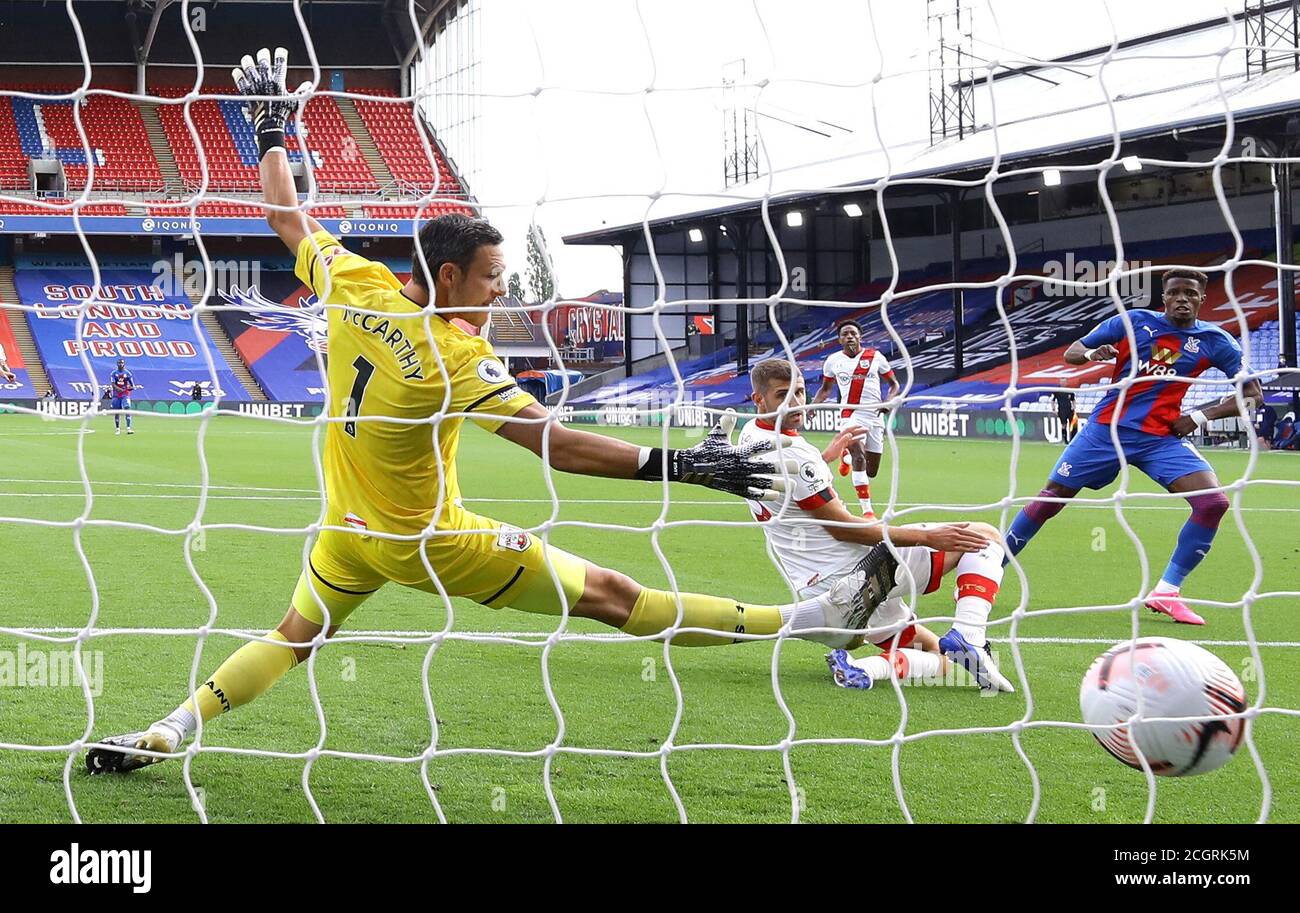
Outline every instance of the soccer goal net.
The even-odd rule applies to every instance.
[[[103,821],[123,814],[200,821],[1295,821],[1300,685],[1292,636],[1300,468],[1285,432],[1296,389],[1293,226],[1295,65],[1265,10],[1172,21],[1109,7],[952,2],[701,9],[699,4],[437,4],[407,5],[402,68],[358,66],[299,2],[274,6],[273,39],[236,47],[215,20],[238,10],[180,3],[164,65],[124,81],[99,64],[83,5],[65,4],[68,67],[4,66],[0,91],[0,364],[9,374],[0,432],[5,588],[0,609],[0,819]],[[826,452],[824,501],[841,501],[850,520],[817,520],[803,501],[768,504],[567,458],[556,466],[552,444],[574,427],[665,452],[691,449],[730,411]],[[845,654],[811,641],[788,612],[773,633],[692,625],[690,593],[709,593],[746,606],[797,605],[843,565],[818,565],[816,531],[869,520],[882,532],[900,615]],[[581,615],[572,567],[544,567],[559,613],[521,612],[458,579],[442,517],[465,509],[508,525],[477,527],[496,555],[522,554],[535,539],[591,562],[586,587],[634,585],[671,593],[676,614],[661,633],[632,634]],[[420,244],[420,225],[451,212],[483,217],[503,231],[510,262],[475,292],[398,313],[348,289],[439,273]],[[254,702],[222,693],[209,677],[241,645],[271,645],[299,573],[327,626],[339,597],[365,597],[335,635],[302,641],[303,660]],[[290,199],[262,204],[257,129],[229,78],[242,53],[288,44]],[[128,779],[86,776],[86,751],[103,737],[140,731],[203,688],[237,706]],[[410,529],[330,503],[326,482],[346,464],[369,504],[432,472],[438,506]],[[1002,541],[978,575],[933,548],[920,571],[899,531],[909,524],[989,523]],[[1186,682],[1202,703],[1156,701],[1140,637],[1204,647],[1226,668]],[[548,411],[539,459],[514,444],[539,422],[505,411],[492,423],[456,389],[466,345],[502,355],[461,380],[502,399],[534,395]],[[373,335],[435,403],[376,383],[366,357],[326,366],[347,327]],[[369,424],[375,448],[417,426],[427,447],[388,479],[373,478],[341,448]],[[1104,653],[1130,684],[1108,716],[1088,719],[1089,668]],[[310,561],[322,535],[370,570],[347,585]],[[753,367],[783,362],[791,391],[760,416]],[[330,232],[286,253],[264,221],[279,212],[302,233],[309,215]],[[1061,455],[1087,434],[1114,472]],[[867,417],[849,451],[826,450],[858,413]],[[1227,744],[1222,770],[1176,780]],[[1194,290],[1186,317],[1164,275]],[[854,632],[825,615],[821,640]],[[731,646],[684,649],[721,631]],[[1011,688],[987,687],[992,663]]]

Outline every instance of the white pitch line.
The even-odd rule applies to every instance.
[[[202,490],[203,486],[199,484],[189,483],[144,482],[124,480],[105,480],[93,479],[91,484],[157,488],[175,488],[195,490]],[[212,490],[226,490],[272,492],[307,493],[319,494],[319,490],[314,488],[293,488],[241,486],[208,484],[207,489]],[[0,478],[0,483],[62,484],[81,485],[83,480],[76,479]]]
[[[1015,638],[1017,643],[1037,645],[1112,645],[1123,641],[1112,638],[1026,637]],[[550,636],[547,632],[527,631],[453,631],[449,634],[459,638],[535,639],[541,641]],[[431,638],[439,632],[403,630],[349,630],[343,627],[338,636],[355,637]],[[615,641],[635,641],[632,636],[619,632],[601,632],[583,633],[567,631],[560,637],[577,637]],[[50,635],[78,633],[84,629],[75,627],[31,627],[16,629],[26,633]],[[1250,647],[1251,641],[1244,640],[1195,639],[1187,642],[1203,646]],[[1255,646],[1263,648],[1300,648],[1300,641],[1256,641]],[[228,633],[255,637],[266,635],[267,629],[220,629],[209,634]],[[187,628],[148,626],[147,630],[198,634],[197,629]],[[102,634],[132,633],[140,629],[120,628],[94,629]],[[1011,643],[1010,638],[989,638],[994,643]]]
[[[96,433],[95,429],[84,429],[86,430],[66,431],[32,431],[0,432],[0,437],[54,436],[64,436]]]

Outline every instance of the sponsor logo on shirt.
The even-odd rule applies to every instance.
[[[1152,343],[1151,357],[1139,364],[1137,373],[1141,376],[1172,376],[1177,373],[1175,365],[1181,355],[1181,342],[1175,337],[1164,337]]]

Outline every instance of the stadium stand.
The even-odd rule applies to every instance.
[[[0,202],[0,215],[60,215],[72,209],[75,201],[69,199],[56,197],[46,197],[39,203],[24,203]],[[127,206],[121,204],[101,203],[89,203],[78,208],[82,215],[124,216],[128,214]]]
[[[205,202],[197,205],[196,216],[218,217],[262,218],[264,213],[262,207],[256,205],[221,202]],[[189,215],[189,206],[165,205],[160,201],[152,201],[147,209],[149,214],[183,218]]]
[[[243,192],[257,191],[256,147],[252,129],[236,100],[204,99],[190,103],[191,116],[207,154],[210,189]],[[368,164],[335,98],[317,95],[307,105],[304,117],[318,185],[321,191],[379,195],[383,189]],[[409,105],[357,100],[356,107],[378,151],[392,173],[399,176],[400,189],[424,194],[433,187],[435,170],[425,157]],[[200,160],[185,121],[183,104],[170,103],[159,106],[159,114],[187,189],[197,189],[201,179]],[[439,196],[464,196],[464,189],[435,145],[436,171],[440,181]],[[154,87],[154,93],[166,98],[181,99],[187,90],[177,87]],[[207,94],[232,95],[232,91],[222,86],[204,88]],[[301,161],[301,152],[291,140],[290,161]]]
[[[464,195],[464,191],[448,163],[431,138],[430,144],[435,156],[436,172],[430,165],[409,106],[403,103],[359,99],[354,101],[357,110],[370,133],[380,154],[397,181],[400,189],[425,194],[434,189],[436,183],[438,197],[458,197]],[[394,92],[368,88],[365,92],[376,97],[397,98]]]
[[[21,304],[37,308],[26,313],[29,327],[50,382],[63,399],[92,399],[121,356],[144,389],[140,397],[162,399],[187,396],[196,380],[210,397],[214,392],[202,348],[212,351],[217,371],[217,388],[230,400],[248,400],[248,395],[215,349],[204,326],[194,320],[191,303],[183,296],[172,295],[153,285],[155,275],[148,270],[102,269],[97,297],[105,303],[92,305],[81,327],[81,347],[77,338],[77,320],[72,305],[87,297],[94,279],[91,270],[77,269],[17,270],[14,280]],[[89,379],[79,356],[83,346],[94,369],[94,380]]]
[[[209,188],[252,193],[259,189],[255,153],[249,155],[247,145],[242,149],[235,139],[239,124],[252,142],[251,128],[235,101],[200,99],[189,104],[189,114],[206,154]],[[202,171],[199,155],[185,119],[185,104],[165,103],[158,106],[158,113],[181,176],[188,191],[196,190],[202,184]],[[185,88],[161,86],[152,88],[152,93],[167,99],[179,99],[187,93]],[[208,87],[204,91],[213,94],[228,94],[225,88]]]
[[[360,153],[359,144],[341,115],[337,101],[329,96],[317,96],[310,100],[304,109],[304,121],[307,131],[309,147],[315,154],[313,161],[316,166],[315,176],[321,190],[373,195],[380,190],[379,182]],[[255,159],[256,153],[255,140],[250,126],[243,122],[248,128],[249,154]]]
[[[27,169],[27,159],[23,152],[21,139],[14,116],[13,106],[9,99],[0,103],[0,190],[13,190],[26,189],[29,185]]]
[[[152,151],[139,110],[129,101],[118,97],[92,94],[86,97],[80,115],[95,166],[93,189],[99,191],[161,191],[164,184],[157,160]],[[0,113],[0,149],[6,162],[4,177],[16,177],[26,182],[26,162],[32,158],[54,157],[62,162],[69,192],[77,192],[85,187],[88,177],[87,155],[79,134],[71,100],[40,101],[25,97],[10,96],[0,103],[0,107],[9,109]],[[70,87],[48,84],[6,85],[25,92],[52,95],[70,91]],[[16,150],[12,143],[15,133],[19,141]],[[10,133],[8,124],[14,125],[14,133]]]
[[[909,299],[904,291],[891,303],[888,315],[895,331],[908,346],[912,371],[911,395],[952,403],[971,398],[999,398],[1010,381],[1008,337],[996,310],[994,289],[966,290],[963,308],[965,378],[953,380],[954,348],[950,291],[930,292]],[[1009,292],[1006,304],[1019,355],[1019,386],[1057,386],[1067,378],[1072,386],[1097,382],[1110,369],[1094,367],[1085,374],[1063,372],[1061,354],[1067,345],[1115,311],[1110,297],[1048,296],[1033,282],[1020,302]],[[812,306],[784,319],[794,354],[810,388],[817,388],[824,359],[837,348],[836,327],[847,319],[862,327],[864,344],[878,348],[888,356],[899,355],[877,304],[853,312]],[[748,380],[737,373],[735,346],[678,365],[690,401],[737,406],[748,396]],[[574,405],[666,403],[675,399],[676,382],[670,368],[659,368],[575,398]],[[1225,240],[1220,236],[1205,236],[1133,245],[1130,258],[1205,263],[1221,257]],[[1237,271],[1235,291],[1253,329],[1277,311],[1270,290],[1276,274],[1263,267],[1244,267]],[[1220,275],[1212,277],[1201,319],[1219,322],[1235,336],[1238,332]],[[750,364],[767,357],[782,357],[784,352],[774,331],[768,329],[754,334]],[[1021,274],[1030,274],[1052,261],[1064,261],[1066,251],[1043,252],[1021,265]],[[972,279],[989,280],[1005,270],[1006,260],[973,264]],[[907,274],[899,286],[904,288],[945,281],[930,269]],[[1083,248],[1069,252],[1079,259],[1104,259],[1114,248]],[[885,286],[876,282],[849,293],[849,301],[878,296]],[[1197,401],[1227,394],[1229,386],[1197,385]],[[1261,339],[1261,358],[1276,360],[1276,339],[1269,350]],[[1081,413],[1100,395],[1080,393]],[[1038,401],[1040,393],[1022,393],[1016,405]],[[1247,250],[1247,257],[1260,255],[1258,250]]]
[[[465,204],[442,201],[433,201],[422,208],[411,204],[369,205],[363,206],[364,215],[373,218],[387,218],[406,219],[417,218],[426,219],[454,213],[469,215],[475,215],[473,208]]]

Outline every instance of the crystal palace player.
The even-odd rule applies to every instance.
[[[716,596],[655,590],[547,544],[534,536],[462,508],[455,461],[464,417],[530,452],[547,455],[554,469],[595,476],[694,483],[757,498],[785,489],[766,445],[731,447],[719,428],[690,451],[646,448],[550,422],[551,414],[516,385],[483,337],[463,332],[444,315],[447,310],[481,328],[495,299],[506,292],[502,236],[485,221],[454,215],[428,221],[419,232],[420,256],[413,256],[413,278],[403,285],[385,266],[348,251],[311,219],[296,212],[268,210],[268,222],[296,255],[296,273],[328,307],[328,374],[330,413],[324,456],[327,509],[325,521],[278,629],[237,649],[196,693],[146,731],[111,738],[91,749],[86,760],[90,772],[134,769],[161,758],[136,751],[174,752],[194,733],[197,723],[250,702],[311,654],[310,642],[328,625],[329,637],[357,607],[390,581],[438,595],[467,597],[485,606],[596,619],[636,636],[654,636],[677,624],[704,630],[676,635],[674,645],[703,646],[736,643],[736,634],[775,634],[787,625],[792,635],[825,642],[836,637],[805,628],[865,628],[864,578],[851,575],[832,591],[786,605],[754,605]],[[293,208],[298,202],[283,143],[289,102],[257,103],[254,110],[266,202]],[[285,52],[279,48],[273,65],[265,49],[235,74],[243,95],[284,95]],[[787,459],[785,473],[798,469]]]
[[[1003,575],[1003,551],[996,528],[982,522],[890,527],[895,553],[884,543],[884,526],[851,514],[837,496],[822,453],[800,435],[806,393],[802,376],[793,381],[789,362],[780,359],[767,359],[751,371],[752,397],[761,415],[744,426],[739,439],[741,446],[770,442],[799,463],[794,488],[780,504],[750,500],[750,509],[759,521],[785,578],[801,600],[829,592],[843,577],[862,573],[868,581],[865,596],[870,613],[865,638],[880,647],[885,654],[851,662],[843,649],[826,656],[836,682],[845,687],[869,688],[874,680],[889,678],[891,664],[902,680],[930,679],[942,674],[943,655],[965,667],[986,692],[1015,690],[996,667],[988,648],[985,627]],[[918,633],[929,634],[913,622],[908,597],[936,591],[945,575],[957,570],[956,621],[931,652],[907,648]],[[778,412],[782,405],[798,411]]]
[[[114,412],[115,434],[121,435],[121,419],[125,411],[127,435],[133,434],[130,397],[132,392],[143,387],[135,383],[132,374],[126,369],[124,359],[119,358],[116,364],[116,369],[109,377],[109,387],[111,398],[110,407]]]
[[[822,385],[815,396],[814,404],[823,402],[834,387],[838,385],[840,402],[843,407],[840,419],[841,428],[855,423],[866,428],[868,433],[855,439],[849,449],[853,481],[863,515],[869,519],[875,519],[870,494],[870,480],[878,474],[884,439],[884,425],[881,390],[881,379],[885,380],[890,388],[885,400],[891,400],[898,394],[900,387],[888,362],[878,350],[862,347],[860,330],[855,323],[846,322],[839,329],[838,339],[842,349],[828,357],[824,363]]]
[[[1110,483],[1119,473],[1120,459],[1110,437],[1114,425],[1125,461],[1138,468],[1169,491],[1185,494],[1193,512],[1178,536],[1177,545],[1158,585],[1145,601],[1147,606],[1182,623],[1201,625],[1205,622],[1180,599],[1181,583],[1208,553],[1228,504],[1215,473],[1190,441],[1182,439],[1211,420],[1238,413],[1235,394],[1210,407],[1180,414],[1187,383],[1174,377],[1195,377],[1215,366],[1231,379],[1242,367],[1242,352],[1236,340],[1218,326],[1198,320],[1208,277],[1196,270],[1176,268],[1162,275],[1164,311],[1136,310],[1129,312],[1137,348],[1133,355],[1138,379],[1128,390],[1121,404],[1118,388],[1108,391],[1091,415],[1089,423],[1065,450],[1039,496],[1068,500],[1084,487],[1099,489]],[[1063,358],[1072,365],[1115,360],[1112,382],[1128,377],[1131,362],[1129,345],[1121,315],[1111,317],[1068,348]],[[1064,508],[1064,503],[1035,499],[1017,515],[1006,536],[1010,553],[1019,553],[1047,520]],[[1249,414],[1263,395],[1257,379],[1243,382],[1242,393]]]

